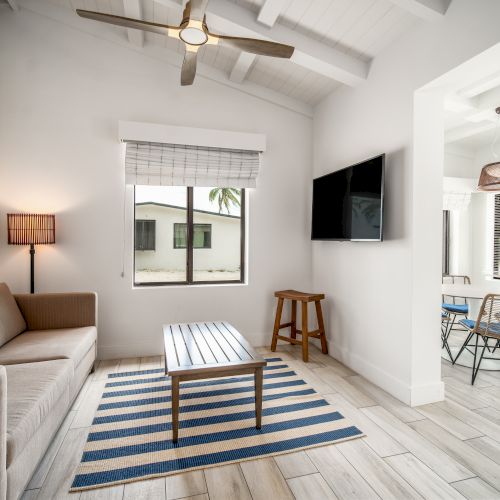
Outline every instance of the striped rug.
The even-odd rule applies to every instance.
[[[302,449],[334,443],[362,436],[362,432],[347,420],[302,380],[279,358],[270,358],[264,373],[264,395],[262,429],[255,430],[253,375],[181,383],[179,443],[173,445],[171,438],[170,382],[161,369],[110,374],[87,440],[71,489],[77,491],[173,474],[185,471],[296,451]]]

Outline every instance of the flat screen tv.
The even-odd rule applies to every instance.
[[[383,241],[383,217],[384,173],[385,155],[380,155],[371,159],[315,179],[313,183],[312,230],[312,240],[367,241]]]

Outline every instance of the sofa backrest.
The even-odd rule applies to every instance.
[[[27,326],[16,302],[8,287],[5,283],[0,283],[0,346],[1,346],[19,334],[26,330]]]

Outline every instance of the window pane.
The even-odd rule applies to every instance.
[[[195,187],[193,195],[193,220],[194,224],[193,235],[193,281],[241,281],[241,190],[233,188],[209,188]]]
[[[183,187],[155,186],[135,186],[135,283],[140,284],[154,283],[185,282],[187,278],[186,264],[187,260],[186,236],[187,210],[187,188]],[[177,235],[175,228],[180,227]]]
[[[174,248],[187,248],[187,224],[174,223]]]

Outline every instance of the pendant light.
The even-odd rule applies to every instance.
[[[500,128],[497,123],[495,134],[491,147],[492,155],[496,160],[492,163],[486,164],[482,169],[477,189],[480,191],[500,191],[500,162],[494,148],[498,138]],[[497,107],[495,111],[499,116],[499,122],[500,120],[500,107]]]

